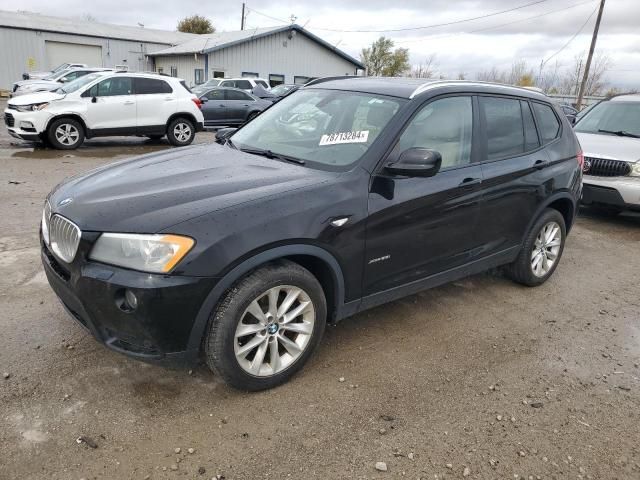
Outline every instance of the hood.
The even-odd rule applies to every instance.
[[[25,94],[17,94],[16,96],[9,100],[8,105],[26,105],[44,103],[53,101],[61,99],[65,97],[65,94],[61,94],[49,91],[42,92],[37,92]]]
[[[47,77],[47,76],[51,75],[52,72],[50,71],[39,71],[37,72],[32,72],[28,73],[29,77],[29,79],[34,79]]]
[[[43,81],[27,85],[19,88],[13,92],[13,96],[18,96],[25,95],[42,91],[52,91],[60,88],[63,84],[57,82],[47,81]]]
[[[53,211],[61,214],[75,222],[82,230],[133,233],[155,233],[177,224],[201,215],[244,203],[255,202],[268,196],[281,195],[288,191],[307,187],[330,179],[334,174],[244,153],[224,146],[212,144],[177,148],[113,164],[71,179],[52,193],[49,200]]]
[[[604,134],[598,134],[575,132],[577,136],[585,156],[599,158],[620,160],[630,162],[638,162],[640,159],[640,139]]]
[[[23,80],[16,82],[13,83],[13,85],[22,88],[32,85],[45,82],[48,83],[48,82],[52,82],[59,83],[52,80],[46,79],[44,77],[40,78],[31,78],[27,80]]]

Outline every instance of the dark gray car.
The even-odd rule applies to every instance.
[[[199,96],[203,103],[201,110],[204,116],[205,126],[240,125],[253,118],[273,103],[260,99],[240,89],[224,87],[211,88]]]

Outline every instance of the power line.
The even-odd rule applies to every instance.
[[[433,24],[424,26],[400,28],[396,29],[374,30],[343,30],[319,27],[312,27],[312,29],[332,32],[345,33],[378,33],[395,32],[421,30],[453,25],[491,17],[518,10],[531,6],[547,2],[548,0],[537,0],[523,5],[475,17],[468,18],[437,24]],[[252,9],[248,9],[257,14],[282,23],[290,23],[282,19],[277,18]]]
[[[553,58],[565,49],[582,31],[589,22],[595,13],[599,9],[596,7],[591,13],[586,20],[575,34],[570,38],[568,42],[552,55],[542,62],[542,65],[546,64],[550,60]]]
[[[317,30],[345,33],[378,33],[397,32],[421,30],[454,25],[491,17],[518,10],[549,1],[550,0],[538,0],[526,4],[495,12],[478,16],[443,23],[414,27],[410,27],[394,29],[374,30],[343,30],[326,28],[314,27]]]
[[[457,33],[434,36],[429,36],[428,39],[434,39],[447,38],[455,36],[472,34],[486,31],[493,30],[514,24],[523,22],[539,18],[563,11],[567,10],[591,3],[592,3],[596,0],[588,0],[562,8],[553,10],[540,14],[492,26]],[[421,42],[425,41],[425,37],[420,39],[402,41],[404,40],[394,40],[394,42],[399,44]]]

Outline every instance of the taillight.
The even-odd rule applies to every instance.
[[[582,150],[579,150],[577,154],[577,161],[581,170],[583,169],[584,163],[584,155]]]
[[[195,97],[193,97],[192,100],[200,110],[202,107],[202,103],[203,103],[199,98]]]

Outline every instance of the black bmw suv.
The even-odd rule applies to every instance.
[[[42,259],[50,284],[70,314],[108,348],[142,359],[194,361],[203,355],[208,365],[231,385],[244,390],[258,390],[281,384],[302,368],[320,341],[326,324],[386,302],[491,268],[503,265],[510,278],[532,287],[544,283],[557,268],[580,195],[582,152],[566,117],[544,95],[524,89],[484,83],[348,77],[317,80],[279,102],[239,129],[219,132],[218,143],[142,156],[107,166],[71,179],[55,188],[46,200],[41,227]]]

